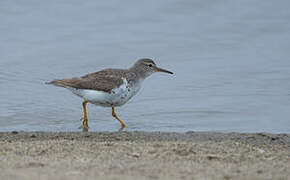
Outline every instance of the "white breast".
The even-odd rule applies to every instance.
[[[107,92],[93,90],[87,89],[83,89],[67,88],[70,90],[75,94],[92,103],[100,106],[111,107],[120,106],[124,104],[128,101],[139,91],[141,86],[141,82],[133,84],[129,84],[126,78],[122,78],[123,82],[123,84],[119,87],[112,89],[111,93],[107,93]]]

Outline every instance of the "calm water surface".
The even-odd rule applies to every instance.
[[[145,81],[141,90],[129,103],[117,110],[118,115],[127,123],[127,130],[162,131],[170,131],[183,132],[191,130],[196,131],[218,131],[259,132],[263,131],[275,133],[285,132],[290,133],[290,24],[290,0],[272,1],[245,0],[235,1],[184,0],[142,1],[88,1],[64,0],[42,1],[33,0],[19,1],[1,0],[0,8],[0,131],[22,130],[29,131],[79,131],[81,112],[81,99],[64,89],[45,85],[44,82],[57,78],[79,76],[109,67],[126,68],[132,65],[137,58],[148,57],[156,59],[157,64],[174,72],[174,76],[165,74],[155,74]],[[90,131],[117,131],[120,125],[111,115],[110,109],[88,105]]]

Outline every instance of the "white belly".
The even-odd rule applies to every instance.
[[[110,93],[88,89],[84,89],[68,88],[70,90],[75,94],[81,97],[87,101],[96,105],[107,107],[113,107],[120,106],[124,104],[130,100],[140,89],[140,83],[136,84],[132,86],[128,84],[127,80],[123,77],[123,82],[124,82],[120,87],[112,89],[111,93]]]

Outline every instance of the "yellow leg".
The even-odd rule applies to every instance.
[[[83,109],[84,117],[82,119],[83,127],[84,129],[88,129],[88,120],[87,115],[86,104],[88,103],[85,99],[82,104],[83,105]]]
[[[112,108],[112,116],[118,120],[121,124],[122,126],[120,130],[121,130],[126,127],[126,124],[120,119],[119,118],[116,114],[113,106]]]

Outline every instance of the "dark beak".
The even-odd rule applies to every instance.
[[[158,72],[162,72],[170,74],[173,74],[173,72],[160,68],[156,67],[156,71]]]

